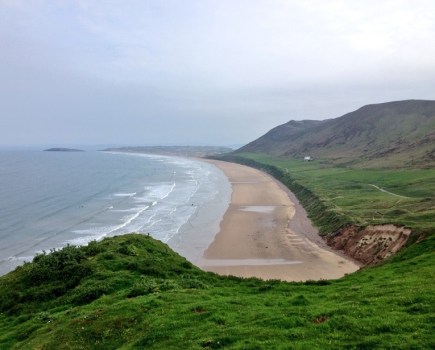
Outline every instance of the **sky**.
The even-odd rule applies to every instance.
[[[242,145],[259,137],[275,126],[291,120],[335,118],[368,104],[407,99],[435,99],[435,0],[190,0],[0,0],[0,146],[29,145],[48,145]]]

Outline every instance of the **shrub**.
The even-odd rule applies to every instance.
[[[67,281],[68,286],[76,285],[83,277],[91,273],[90,267],[87,263],[84,251],[77,247],[68,245],[68,246],[60,250],[52,249],[48,255],[45,251],[41,254],[36,255],[32,263],[27,271],[27,281],[29,285],[39,285],[43,283],[57,281]]]
[[[111,288],[103,281],[99,281],[98,280],[85,283],[81,284],[81,285],[74,289],[73,293],[70,299],[72,303],[77,305],[81,305],[89,303],[97,299],[106,293],[110,292]]]

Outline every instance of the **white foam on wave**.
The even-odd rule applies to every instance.
[[[136,192],[128,191],[116,193],[112,198],[119,197],[128,197],[123,202],[110,207],[108,212],[121,215],[119,224],[106,226],[99,224],[97,220],[88,230],[74,231],[79,236],[67,242],[71,244],[86,244],[92,240],[98,240],[108,236],[130,232],[147,233],[166,243],[178,235],[184,226],[189,223],[191,218],[198,215],[198,208],[216,196],[219,191],[211,181],[209,177],[212,173],[208,167],[200,163],[182,159],[178,160],[156,157],[167,163],[175,164],[176,169],[173,173],[171,180],[166,178],[165,181],[152,181]]]
[[[83,237],[71,239],[66,242],[68,244],[70,244],[80,246],[85,245],[94,240],[99,241],[106,237],[108,235],[104,233],[102,233],[99,231],[101,233],[95,233],[92,235],[89,234],[90,232],[85,236]]]
[[[117,197],[132,197],[136,195],[137,193],[135,192],[131,192],[133,193],[115,193],[114,196]]]
[[[140,197],[138,196],[134,198],[136,202],[152,202],[159,201],[165,199],[173,192],[175,187],[176,187],[176,183],[174,181],[173,183],[167,184],[161,184],[150,186],[145,186],[145,189],[146,193],[142,196]]]
[[[91,229],[83,229],[81,230],[74,230],[73,233],[80,235],[89,235],[94,231]]]
[[[116,226],[110,230],[107,234],[110,234],[116,231],[120,230],[125,227],[132,223],[132,222],[140,216],[143,212],[149,208],[149,206],[145,206],[138,209],[136,213],[130,216],[125,217],[124,219],[125,221],[121,224]]]
[[[134,208],[123,209],[113,209],[113,206],[112,208],[109,208],[114,210],[111,210],[111,212],[118,213],[136,213],[137,211],[137,209],[133,207]]]
[[[100,240],[109,235],[116,233],[126,233],[134,230],[128,228],[140,215],[150,207],[149,205],[140,207],[132,208],[125,210],[134,214],[125,216],[120,220],[122,221],[119,225],[111,226],[98,226],[93,228],[80,230],[74,230],[73,232],[81,236],[67,241],[66,243],[78,245],[88,244],[87,243],[93,240]]]
[[[141,226],[138,232],[145,233],[149,233],[158,239],[166,243],[172,238],[179,233],[181,228],[185,225],[197,210],[197,207],[183,203],[171,203],[167,205],[160,206],[159,210],[151,217]]]

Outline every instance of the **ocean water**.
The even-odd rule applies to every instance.
[[[230,197],[230,184],[222,172],[211,164],[190,159],[152,155],[140,155],[91,152],[0,151],[0,274],[4,274],[26,261],[31,261],[36,253],[62,247],[68,244],[80,245],[107,237],[132,232],[148,234],[168,244],[181,254],[192,260],[200,256],[217,232],[220,219],[227,208]]]

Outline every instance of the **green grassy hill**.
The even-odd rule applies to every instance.
[[[172,251],[165,245],[147,236],[131,234],[107,239],[82,248],[70,247],[47,254],[37,256],[33,261],[0,278],[0,349],[271,349],[433,349],[435,345],[434,331],[435,309],[434,261],[433,256],[435,240],[430,237],[412,245],[381,266],[366,269],[338,280],[298,283],[222,277],[201,271]]]
[[[239,149],[237,153],[260,153],[289,158],[302,158],[308,155],[317,159],[327,160],[337,165],[351,165],[361,167],[435,167],[435,101],[415,100],[407,100],[387,103],[368,105],[338,118],[321,121],[291,121],[273,129],[258,139]]]
[[[435,232],[435,168],[429,169],[362,169],[338,166],[318,160],[307,162],[299,159],[295,160],[254,153],[244,153],[244,154],[220,156],[219,159],[243,164],[257,168],[269,173],[279,180],[293,192],[307,211],[310,218],[319,229],[321,235],[333,234],[343,226],[353,224],[363,227],[370,225],[392,224],[411,228],[416,234],[423,232],[429,234]]]

